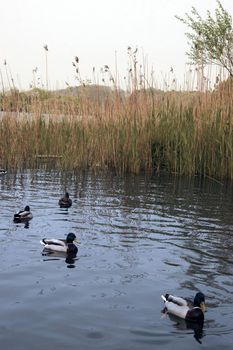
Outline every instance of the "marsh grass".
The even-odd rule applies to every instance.
[[[85,90],[77,96],[53,94],[47,91],[35,91],[31,94],[15,93],[1,96],[1,108],[5,111],[0,120],[0,166],[9,169],[36,168],[42,166],[51,166],[59,169],[76,171],[80,169],[88,169],[103,170],[112,169],[120,175],[127,172],[138,173],[142,171],[148,172],[165,170],[177,174],[208,176],[215,178],[228,178],[233,179],[233,133],[232,129],[233,107],[233,82],[229,80],[212,92],[159,92],[154,89],[136,89],[131,93],[125,96],[117,89],[101,98],[96,86],[96,98],[91,100]]]

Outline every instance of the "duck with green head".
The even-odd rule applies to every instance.
[[[24,210],[21,210],[15,214],[14,215],[13,221],[16,223],[25,222],[31,220],[32,218],[33,217],[31,211],[30,213],[30,208],[27,204],[27,206],[25,206]]]
[[[1,168],[0,171],[0,175],[4,175],[8,173],[7,172],[6,170]]]
[[[44,247],[44,249],[42,250],[49,252],[61,252],[69,254],[73,254],[76,255],[78,251],[78,247],[73,243],[75,242],[79,243],[78,242],[74,233],[69,233],[66,238],[67,239],[47,239],[45,238],[40,241],[40,242]]]
[[[183,298],[174,296],[169,294],[164,295],[166,296],[161,296],[164,301],[165,305],[165,309],[168,314],[171,314],[186,320],[187,321],[203,321],[204,319],[204,312],[206,311],[205,300],[205,296],[203,293],[199,292],[195,295],[193,303]]]

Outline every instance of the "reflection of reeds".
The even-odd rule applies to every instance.
[[[121,94],[115,91],[103,100],[90,101],[83,95],[76,99],[69,96],[61,98],[51,95],[31,96],[30,100],[24,101],[28,110],[33,111],[33,116],[16,117],[10,112],[0,120],[0,144],[1,166],[8,168],[36,167],[41,164],[39,155],[49,156],[53,154],[53,165],[60,168],[73,170],[85,168],[114,169],[117,173],[146,171],[166,169],[174,173],[192,175],[197,174],[222,178],[233,178],[233,125],[232,121],[233,111],[232,96],[233,86],[230,81],[219,86],[218,90],[214,92],[198,93],[186,93],[176,92],[158,93],[154,90],[134,91],[130,96],[122,98]],[[44,100],[51,111],[56,115],[47,119],[42,114],[44,110]]]

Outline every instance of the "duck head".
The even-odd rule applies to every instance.
[[[26,207],[25,205],[24,211],[30,211],[30,207],[27,205]]]
[[[69,233],[66,238],[66,242],[69,243],[74,243],[72,242],[76,240],[76,237],[74,233]]]
[[[65,194],[65,198],[69,199],[69,193],[67,191]]]
[[[206,310],[205,299],[205,295],[203,293],[199,292],[195,295],[194,302],[194,307],[200,307],[204,313]]]

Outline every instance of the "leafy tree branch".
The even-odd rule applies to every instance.
[[[202,18],[196,9],[197,8],[192,7],[191,14],[185,14],[185,18],[174,16],[179,20],[186,25],[191,31],[186,33],[190,47],[190,50],[187,54],[192,64],[204,65],[211,64],[219,65],[227,70],[232,78],[233,74],[233,38],[232,17],[223,7],[220,1],[217,0],[217,8],[215,9],[214,16],[211,15],[210,11],[207,11],[207,15],[206,20]]]

